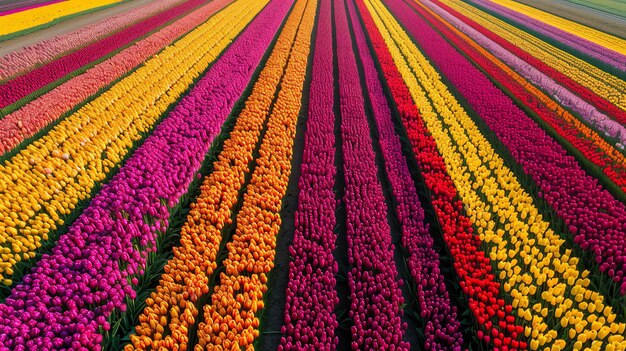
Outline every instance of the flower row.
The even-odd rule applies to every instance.
[[[520,164],[523,171],[533,179],[539,190],[539,194],[565,222],[575,241],[579,246],[595,255],[601,271],[606,273],[620,285],[621,295],[626,294],[626,206],[600,185],[597,180],[585,172],[572,155],[567,155],[566,150],[555,141],[530,118],[526,115],[484,75],[422,20],[420,23],[426,32],[417,37],[418,26],[414,25],[407,30],[416,37],[425,52],[437,66],[438,70],[451,82],[484,122],[509,151],[513,159]],[[414,14],[411,18],[418,18]]]
[[[205,155],[238,97],[242,94],[289,6],[273,2],[261,12],[147,140],[133,155],[120,171],[92,202],[89,207],[71,227],[69,233],[63,236],[51,254],[44,257],[30,275],[24,277],[24,283],[15,287],[12,294],[0,308],[0,346],[12,349],[41,349],[98,350],[102,336],[98,334],[99,328],[109,329],[106,317],[115,309],[125,310],[126,298],[135,299],[134,287],[137,277],[143,274],[148,253],[154,251],[157,235],[168,226],[169,208],[175,206],[179,198],[187,189],[199,168]],[[259,12],[266,2],[239,1],[220,12],[227,14],[229,26],[240,27],[244,26],[254,14],[235,20],[236,15],[245,13],[249,7]]]
[[[254,157],[254,152],[261,139],[262,132],[268,122],[270,111],[290,55],[290,49],[293,44],[305,3],[300,1],[287,21],[245,104],[244,108],[237,118],[234,128],[224,145],[210,175],[203,180],[199,197],[193,205],[186,222],[181,229],[181,246],[174,248],[174,257],[168,261],[157,288],[146,302],[146,307],[139,319],[140,323],[136,328],[136,335],[131,336],[132,345],[127,346],[127,350],[157,350],[161,347],[171,347],[177,345],[184,350],[189,340],[188,330],[195,322],[198,314],[199,300],[209,293],[209,281],[217,267],[217,259],[223,234],[233,223],[231,219],[233,209],[237,204],[246,179],[249,175]]]
[[[484,37],[479,33],[461,23],[433,3],[427,3],[431,8],[445,16],[447,20],[462,28],[463,33],[455,29],[449,24],[426,8],[413,5],[414,9],[428,18],[441,32],[478,65],[490,76],[510,91],[518,101],[522,101],[540,117],[559,133],[565,139],[572,144],[590,160],[602,169],[606,175],[610,179],[621,188],[626,190],[626,159],[624,155],[611,146],[602,138],[578,120],[555,101],[564,102],[563,95],[556,96],[556,101],[552,100],[534,86],[523,79],[517,72],[524,72],[524,68],[529,66],[522,61],[507,53],[498,56],[504,58],[503,63],[490,54],[482,47],[463,34],[468,33],[479,39],[482,45],[492,50],[498,50],[499,46]],[[609,128],[609,134],[616,133],[621,143],[626,143],[626,129],[618,123],[604,116],[595,123],[600,129]],[[538,73],[539,79],[533,83],[549,82],[549,78]],[[600,115],[595,111],[594,117]]]
[[[47,24],[63,17],[75,14],[120,2],[122,0],[96,0],[88,2],[77,0],[67,0],[65,1],[56,3],[41,7],[33,8],[28,10],[2,16],[0,16],[0,36],[5,36],[29,29],[35,27]]]
[[[430,191],[432,204],[443,232],[443,238],[454,259],[454,267],[460,279],[460,285],[468,299],[468,303],[479,326],[478,335],[481,339],[498,347],[506,347],[510,349],[525,349],[527,345],[518,339],[525,329],[515,322],[511,307],[500,295],[501,285],[492,271],[491,259],[482,252],[481,242],[473,232],[471,220],[463,213],[463,205],[459,199],[453,182],[448,173],[443,159],[438,152],[437,147],[417,109],[412,96],[422,102],[426,97],[419,87],[417,79],[411,72],[398,47],[394,45],[386,46],[386,42],[393,43],[393,39],[371,5],[359,0],[358,5],[371,41],[378,58],[412,146],[413,151],[419,164],[427,186]],[[425,103],[419,107],[427,114],[435,113],[429,104]]]
[[[34,69],[22,75],[3,83],[0,87],[0,107],[3,108],[12,104],[80,68],[134,42],[138,39],[174,19],[189,12],[205,2],[202,0],[190,0],[141,21],[70,53]]]
[[[243,197],[243,204],[236,217],[236,227],[231,239],[226,245],[226,257],[223,262],[224,272],[221,273],[207,305],[203,306],[205,319],[198,324],[198,350],[233,349],[252,349],[254,341],[259,335],[259,314],[264,306],[264,296],[267,291],[268,274],[273,269],[277,236],[281,226],[281,211],[291,172],[294,141],[296,134],[296,126],[302,106],[303,88],[306,77],[311,37],[315,23],[317,7],[317,1],[298,1],[292,14],[301,23],[295,38],[290,59],[285,71],[275,103],[269,117],[265,134],[259,149],[259,156],[255,161],[256,165]],[[306,7],[301,16],[296,9]]]
[[[140,21],[157,13],[167,9],[180,2],[182,0],[167,0],[163,1],[153,2],[115,16],[109,17],[95,23],[68,33],[62,34],[12,52],[0,57],[0,81],[1,81],[27,71],[35,67],[46,63],[62,55],[77,49],[134,23]]]
[[[623,116],[626,109],[626,103],[620,100],[626,89],[626,83],[620,79],[533,36],[499,19],[462,2],[447,0],[439,0],[444,4],[463,14],[480,26],[474,27],[513,53],[547,74],[551,77],[580,95],[587,101],[604,110],[613,116]],[[586,87],[589,91],[579,88]],[[623,122],[626,117],[620,117]],[[510,44],[504,45],[503,41]],[[493,34],[499,38],[494,38]],[[622,112],[613,112],[615,110]]]
[[[335,275],[338,271],[338,265],[333,255],[336,245],[336,236],[333,230],[337,222],[335,214],[336,202],[334,191],[336,174],[335,159],[333,72],[333,44],[330,0],[322,0],[317,18],[317,29],[313,45],[314,49],[306,126],[300,178],[298,184],[298,206],[295,215],[295,228],[293,240],[290,247],[289,277],[287,282],[284,321],[281,331],[284,335],[278,348],[279,351],[316,350],[337,350],[338,340],[335,331],[339,324],[334,313],[335,306],[339,303],[336,287]]]
[[[348,274],[348,282],[350,293],[350,316],[354,323],[352,328],[352,350],[409,350],[409,344],[403,340],[408,325],[401,320],[402,312],[400,307],[404,302],[401,285],[394,259],[394,245],[391,238],[391,231],[387,218],[387,208],[381,184],[377,177],[377,168],[370,130],[367,120],[356,59],[353,51],[345,6],[342,2],[335,2],[334,11],[337,42],[343,43],[337,46],[337,56],[343,163],[345,179],[345,192],[344,199],[347,219],[346,232],[350,270]]]
[[[0,119],[0,155],[9,151],[36,133],[47,125],[57,120],[65,113],[141,64],[150,57],[158,52],[182,35],[192,30],[205,21],[222,8],[229,4],[233,0],[218,0],[210,3],[171,24],[103,62],[91,68],[83,74],[73,78],[34,100],[18,110]]]
[[[88,199],[93,189],[105,179],[125,157],[135,142],[144,138],[170,106],[177,101],[190,85],[239,33],[258,11],[257,7],[246,8],[237,3],[236,8],[247,10],[232,16],[231,5],[188,34],[149,60],[141,67],[74,113],[63,120],[44,136],[29,145],[1,166],[0,181],[1,200],[3,205],[0,211],[0,237],[4,238],[4,255],[0,266],[2,278],[7,279],[11,274],[11,267],[22,258],[33,254],[72,210],[80,200]],[[237,27],[228,23],[236,20]],[[11,285],[11,280],[5,280],[4,284]]]
[[[515,177],[479,131],[477,127],[450,93],[435,70],[398,26],[394,37],[404,36],[405,49],[412,54],[406,58],[426,90],[429,94],[418,99],[418,105],[427,106],[433,101],[441,101],[430,106],[438,113],[422,113],[431,134],[436,142],[469,215],[497,268],[498,275],[517,315],[526,325],[525,336],[531,339],[530,346],[534,349],[551,345],[560,350],[569,343],[579,342],[581,347],[604,341],[616,347],[623,347],[625,323],[617,321],[611,307],[605,304],[603,296],[589,287],[588,271],[578,271],[578,259],[563,245],[564,240],[551,230],[532,203],[530,196],[523,190]],[[392,2],[389,7],[401,22],[413,21],[409,30],[419,31],[420,35],[412,33],[419,45],[426,47],[425,40],[434,43],[443,51],[446,47],[434,37],[421,18],[414,16],[401,2]],[[454,55],[449,52],[447,57],[454,61]]]
[[[439,256],[434,247],[434,242],[429,230],[422,207],[406,161],[402,154],[400,141],[395,132],[390,109],[383,92],[361,25],[354,9],[354,4],[350,2],[351,18],[366,81],[362,83],[366,85],[379,138],[386,171],[396,205],[395,212],[401,228],[401,241],[409,256],[407,261],[411,276],[416,283],[417,289],[416,293],[420,314],[424,320],[425,350],[457,350],[463,348],[463,338],[459,331],[460,325],[456,313],[456,308],[451,305],[449,294],[439,267]]]

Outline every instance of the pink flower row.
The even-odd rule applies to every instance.
[[[338,338],[334,333],[339,324],[333,310],[339,301],[336,290],[336,282],[335,275],[339,269],[333,255],[336,238],[333,229],[336,223],[335,211],[336,203],[334,188],[336,173],[334,162],[335,151],[333,97],[333,43],[331,21],[331,0],[323,0],[320,5],[314,49],[314,55],[309,99],[309,107],[301,169],[301,174],[298,185],[299,191],[298,208],[295,214],[295,229],[293,241],[289,251],[293,259],[289,265],[289,279],[287,285],[284,318],[285,324],[282,328],[283,337],[277,351],[316,350],[336,350]]]
[[[0,155],[9,151],[50,123],[55,121],[78,104],[96,93],[140,64],[179,37],[201,24],[216,12],[233,0],[216,0],[191,13],[159,31],[140,41],[87,71],[83,74],[73,78],[0,120]]]
[[[344,159],[345,189],[345,200],[347,219],[348,260],[351,268],[348,275],[351,302],[350,315],[354,323],[351,329],[353,337],[351,345],[353,350],[409,350],[409,344],[403,340],[407,325],[401,319],[402,312],[400,308],[404,301],[394,260],[394,248],[391,238],[391,231],[387,218],[387,207],[380,182],[377,177],[377,169],[370,131],[365,111],[360,79],[352,46],[345,5],[342,1],[336,1],[334,9],[336,30],[342,146]]]
[[[27,71],[35,67],[46,63],[60,56],[110,34],[143,19],[165,10],[183,0],[164,0],[162,1],[154,1],[144,6],[132,10],[119,15],[104,19],[98,22],[65,34],[59,35],[10,53],[4,56],[0,57],[0,81]]]

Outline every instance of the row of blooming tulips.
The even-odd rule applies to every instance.
[[[425,223],[425,216],[405,159],[402,154],[400,141],[395,132],[390,109],[385,98],[374,62],[368,48],[366,39],[352,2],[349,2],[349,9],[359,53],[364,70],[365,80],[362,84],[366,85],[380,142],[382,155],[396,206],[395,211],[401,227],[401,241],[409,256],[407,260],[411,276],[416,283],[417,290],[415,292],[421,316],[425,322],[425,350],[459,350],[463,345],[463,338],[459,331],[460,325],[456,313],[456,308],[451,305],[450,298],[439,267],[439,256],[434,249],[434,242]]]
[[[477,0],[476,3],[497,13],[515,21],[541,34],[551,38],[576,50],[595,59],[602,61],[606,64],[622,70],[626,70],[626,63],[623,55],[602,46],[592,41],[586,36],[578,36],[563,30],[558,27],[553,25],[549,18],[541,19],[535,19],[519,12],[514,9],[503,6],[491,1]]]
[[[626,294],[626,206],[601,186],[596,179],[587,174],[572,156],[566,154],[565,150],[551,138],[530,118],[521,111],[512,101],[475,67],[449,44],[431,27],[414,12],[409,12],[405,15],[398,16],[405,25],[413,21],[407,30],[446,78],[451,82],[484,122],[509,151],[514,160],[520,164],[524,172],[530,176],[539,188],[539,194],[565,222],[576,243],[594,255],[601,271],[606,273],[620,285],[620,291],[622,295]]]
[[[276,239],[282,223],[280,215],[290,176],[296,125],[302,108],[303,90],[311,47],[311,39],[318,5],[316,1],[298,1],[297,5],[305,8],[300,18],[300,28],[297,33],[292,49],[292,55],[285,70],[285,75],[281,82],[281,87],[270,115],[264,137],[259,149],[259,157],[255,160],[256,165],[244,195],[242,206],[236,217],[236,226],[230,242],[226,243],[226,257],[223,262],[224,270],[220,275],[213,292],[207,305],[203,306],[204,318],[198,325],[199,350],[253,349],[253,342],[259,335],[259,316],[264,306],[264,296],[267,291],[268,275],[274,266]]]
[[[43,26],[61,18],[120,2],[122,0],[98,0],[86,2],[79,0],[68,0],[51,4],[46,6],[28,9],[28,10],[0,16],[0,38],[4,37],[7,38],[11,35],[36,27]]]
[[[317,350],[336,350],[339,341],[334,331],[339,325],[334,310],[339,302],[335,275],[338,271],[338,265],[334,258],[333,253],[336,247],[336,237],[333,231],[337,221],[335,213],[336,203],[334,189],[337,172],[335,164],[334,109],[333,46],[331,7],[331,1],[321,0],[317,20],[309,95],[309,105],[301,167],[301,173],[298,184],[298,206],[295,215],[295,230],[289,253],[293,258],[289,263],[289,276],[286,289],[284,324],[281,330],[282,336],[278,351]]]
[[[126,347],[130,350],[157,350],[161,347],[171,348],[176,344],[183,350],[190,339],[189,330],[196,321],[202,298],[209,293],[209,281],[215,271],[224,231],[232,225],[232,215],[254,161],[254,151],[258,147],[262,133],[268,123],[272,109],[272,104],[284,76],[294,74],[292,70],[284,72],[290,57],[290,53],[304,8],[304,2],[300,2],[293,10],[282,31],[241,112],[237,118],[236,123],[217,160],[213,166],[213,172],[203,180],[200,194],[190,212],[187,221],[181,229],[181,246],[174,249],[174,257],[168,262],[156,292],[151,295],[136,328],[136,335],[131,336],[132,345]],[[299,55],[304,53],[294,53],[291,55]]]
[[[178,100],[191,84],[240,32],[260,10],[262,4],[254,2],[253,6],[231,5],[191,32],[149,60],[140,68],[54,127],[51,131],[22,150],[3,165],[0,186],[3,205],[0,211],[0,235],[3,239],[4,255],[1,263],[3,283],[9,285],[13,265],[22,258],[32,257],[35,251],[56,227],[64,222],[63,217],[71,212],[79,201],[89,198],[92,190],[112,172],[123,159],[133,145],[146,136],[169,107]],[[233,16],[234,9],[243,11]]]
[[[380,33],[375,23],[381,23],[379,17],[374,12],[370,13],[371,6],[361,1],[357,2],[364,23],[390,89],[401,119],[431,195],[431,200],[443,232],[443,237],[454,259],[454,267],[459,277],[461,288],[468,298],[468,303],[479,325],[478,335],[481,339],[498,347],[506,347],[510,349],[526,349],[526,343],[520,340],[520,335],[524,332],[524,328],[515,323],[515,318],[512,314],[512,307],[500,295],[501,286],[492,272],[491,260],[482,251],[480,240],[473,232],[471,221],[463,212],[463,205],[458,198],[454,183],[447,172],[445,164],[437,149],[435,142],[428,131],[424,122],[420,117],[412,96],[419,97],[423,102],[426,96],[418,88],[417,78],[413,76],[398,47],[391,45],[387,47],[385,41],[392,42],[389,32],[381,26]],[[421,106],[422,110],[432,115],[432,109],[425,111],[430,105],[426,103]]]
[[[541,70],[542,68],[535,62],[542,62],[549,67],[592,91],[601,98],[606,100],[610,103],[600,107],[591,94],[580,94],[587,101],[599,108],[608,109],[612,105],[622,111],[626,110],[626,103],[620,99],[626,89],[626,83],[620,79],[594,66],[543,41],[538,38],[472,6],[459,1],[447,0],[439,0],[443,3],[457,11],[519,49],[515,54]],[[545,73],[567,86],[574,85],[566,81],[564,84],[557,74]],[[531,62],[526,57],[535,57]],[[613,113],[609,114],[618,115]]]
[[[558,134],[569,142],[589,160],[601,168],[607,177],[622,189],[626,190],[626,159],[623,154],[608,144],[603,138],[577,119],[555,101],[551,99],[525,80],[509,67],[513,67],[519,72],[524,70],[525,65],[522,61],[507,53],[502,53],[505,60],[501,61],[489,54],[486,50],[425,7],[412,3],[413,8],[428,18],[430,22],[460,49],[466,55],[485,72],[510,92],[517,101],[521,101],[544,121],[556,130]],[[626,129],[616,122],[607,118],[599,119],[600,128],[605,127],[617,131],[621,144],[626,140]],[[461,23],[457,23],[464,32],[477,35],[479,39],[484,39],[489,42],[480,41],[487,47],[491,48],[489,39],[485,38],[479,33]],[[431,2],[430,7],[442,14],[447,15],[447,13]],[[449,22],[455,23],[456,17],[445,16]],[[540,82],[550,78],[542,77]],[[563,102],[563,98],[556,100]]]
[[[71,79],[29,103],[20,109],[0,119],[0,155],[8,152],[38,132],[44,127],[57,120],[79,104],[122,77],[181,36],[189,32],[209,18],[233,0],[213,1],[144,39],[103,62],[91,68],[83,74]]]
[[[19,350],[41,349],[98,350],[102,337],[98,332],[99,328],[109,329],[106,317],[115,309],[125,309],[126,299],[135,298],[134,287],[137,277],[143,273],[148,252],[154,251],[157,236],[167,225],[169,214],[168,208],[175,206],[180,196],[187,190],[212,142],[238,98],[243,92],[289,6],[274,1],[262,11],[181,102],[137,151],[72,226],[68,234],[63,236],[51,254],[44,257],[30,275],[24,277],[24,283],[15,287],[12,294],[0,308],[0,347]],[[256,3],[240,1],[224,9],[231,19],[249,7],[263,7],[266,2]],[[235,27],[245,19],[228,22]]]
[[[588,271],[577,270],[578,259],[572,255],[571,251],[563,247],[564,240],[559,238],[542,219],[532,202],[503,161],[494,151],[464,110],[454,99],[436,72],[382,5],[378,3],[373,5],[382,14],[386,25],[393,29],[392,34],[406,53],[403,57],[412,70],[400,73],[410,82],[413,73],[424,86],[413,86],[411,91],[420,109],[424,108],[421,114],[443,158],[468,213],[496,267],[503,289],[510,299],[517,315],[526,325],[525,336],[531,339],[529,346],[533,349],[546,346],[561,349],[570,343],[574,345],[574,349],[606,343],[613,349],[623,347],[625,323],[617,321],[611,307],[605,304],[603,296],[589,287]],[[410,17],[411,12],[404,3],[396,2],[389,6],[401,20],[400,11]],[[435,109],[438,113],[433,113],[426,108]],[[386,43],[393,45],[390,36]],[[430,106],[431,101],[441,102]]]
[[[537,20],[548,23],[564,31],[598,44],[623,55],[626,55],[626,40],[606,33],[596,29],[588,27],[570,20],[557,16],[535,8],[509,0],[492,0],[492,2],[508,8]]]
[[[549,76],[538,70],[499,45],[432,2],[426,2],[429,8],[445,19],[441,24],[455,27],[472,38],[477,43],[475,44],[461,33],[462,38],[452,37],[456,39],[455,44],[460,47],[470,45],[476,47],[478,51],[484,52],[487,50],[508,65],[498,64],[512,78],[506,79],[498,79],[505,84],[510,80],[512,85],[517,81],[534,95],[543,103],[550,106],[558,115],[567,118],[568,122],[577,124],[577,129],[588,128],[556,102],[549,104],[544,94],[534,87],[517,77],[519,73],[530,82],[553,96],[555,100],[579,114],[585,121],[602,134],[608,137],[613,138],[622,145],[626,145],[626,128],[616,121],[599,111],[593,106],[580,97],[569,90],[561,86]],[[532,106],[533,99],[519,96],[520,100]],[[484,54],[491,61],[498,62]],[[418,3],[412,3],[415,9]],[[597,135],[594,139],[599,142]],[[587,138],[590,133],[585,133]],[[442,30],[439,24],[438,29]],[[480,65],[485,69],[485,65]]]
[[[0,85],[0,107],[3,108],[12,104],[78,69],[102,58],[132,43],[138,39],[159,28],[168,22],[187,13],[206,2],[205,0],[188,0],[165,11],[161,12],[74,51],[10,80]]]
[[[345,180],[345,192],[344,199],[347,217],[346,232],[350,269],[348,275],[348,282],[350,293],[350,316],[354,323],[351,329],[353,335],[352,342],[352,350],[376,350],[380,349],[397,350],[409,350],[409,344],[403,340],[408,325],[401,319],[403,312],[399,307],[405,302],[400,287],[401,282],[394,260],[394,249],[387,220],[387,207],[380,182],[377,177],[377,169],[370,131],[365,111],[360,79],[355,56],[352,47],[346,10],[343,2],[337,1],[334,4],[334,18],[337,38],[342,38],[342,45],[337,45],[337,57],[342,146]]]
[[[109,17],[90,25],[37,43],[6,54],[0,58],[0,82],[49,62],[58,57],[68,53],[111,34],[128,26],[167,9],[182,1],[180,0],[167,0],[163,1],[153,2],[115,16]]]

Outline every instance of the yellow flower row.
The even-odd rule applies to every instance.
[[[420,113],[436,142],[465,207],[481,238],[488,247],[491,260],[497,264],[497,273],[519,318],[526,321],[526,334],[531,340],[531,349],[559,350],[572,343],[577,351],[587,347],[594,349],[604,345],[615,350],[624,350],[626,343],[623,336],[625,326],[604,302],[603,296],[589,288],[588,271],[578,271],[578,258],[562,246],[564,241],[550,229],[533,204],[532,199],[521,187],[513,173],[504,165],[504,161],[493,149],[464,110],[454,98],[437,73],[386,9],[376,0],[367,0],[367,5],[391,52],[393,58],[419,109]]]
[[[49,133],[32,143],[0,167],[0,278],[9,286],[13,267],[19,260],[34,256],[34,252],[63,221],[62,217],[70,213],[80,200],[88,199],[91,192],[124,157],[135,142],[145,136],[164,112],[187,90],[189,86],[263,7],[266,2],[255,2],[239,1],[232,4],[178,41],[150,59],[140,68],[54,127]]]
[[[609,49],[620,53],[626,56],[626,40],[586,26],[563,18],[521,3],[509,0],[491,0],[493,2],[535,19],[544,22],[569,33],[594,42]]]
[[[515,45],[581,84],[620,108],[626,111],[626,101],[624,97],[626,93],[626,82],[602,70],[531,35],[472,6],[458,0],[441,0],[442,2]]]
[[[307,1],[306,10],[293,49],[293,59],[289,62],[276,103],[272,112],[265,137],[260,148],[260,156],[245,195],[243,205],[236,219],[237,227],[231,242],[226,245],[228,256],[224,261],[225,273],[221,274],[210,303],[204,307],[204,320],[198,326],[199,350],[228,350],[253,349],[253,341],[259,334],[258,328],[259,324],[258,313],[264,306],[263,297],[267,289],[267,275],[273,267],[277,235],[281,225],[280,212],[291,172],[291,162],[296,131],[296,124],[301,107],[302,91],[306,75],[308,56],[311,45],[311,34],[313,29],[317,7],[317,1]]]
[[[0,36],[17,32],[41,25],[49,23],[59,18],[89,10],[108,5],[122,1],[120,0],[96,0],[92,1],[76,0],[68,0],[31,9],[3,16],[0,16]]]
[[[137,335],[131,336],[132,345],[128,345],[125,350],[158,350],[162,347],[173,349],[174,345],[185,350],[189,339],[188,330],[198,316],[197,300],[208,293],[209,279],[217,267],[216,262],[224,227],[232,224],[231,216],[246,178],[250,171],[250,164],[254,159],[253,152],[260,139],[262,130],[266,122],[288,62],[301,53],[291,53],[300,21],[304,12],[305,2],[301,1],[296,4],[283,29],[241,112],[231,133],[213,167],[213,172],[202,182],[200,195],[194,204],[181,231],[181,246],[174,248],[174,257],[168,261],[156,292],[152,293],[143,314],[139,317],[140,324],[136,328]],[[169,333],[164,336],[165,329]],[[273,115],[269,118],[277,118]]]

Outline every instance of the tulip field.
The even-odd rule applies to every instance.
[[[0,351],[63,350],[87,351],[340,350],[467,350],[626,351],[626,36],[626,8],[621,1],[575,0],[485,0],[27,0],[15,2],[0,0]]]

